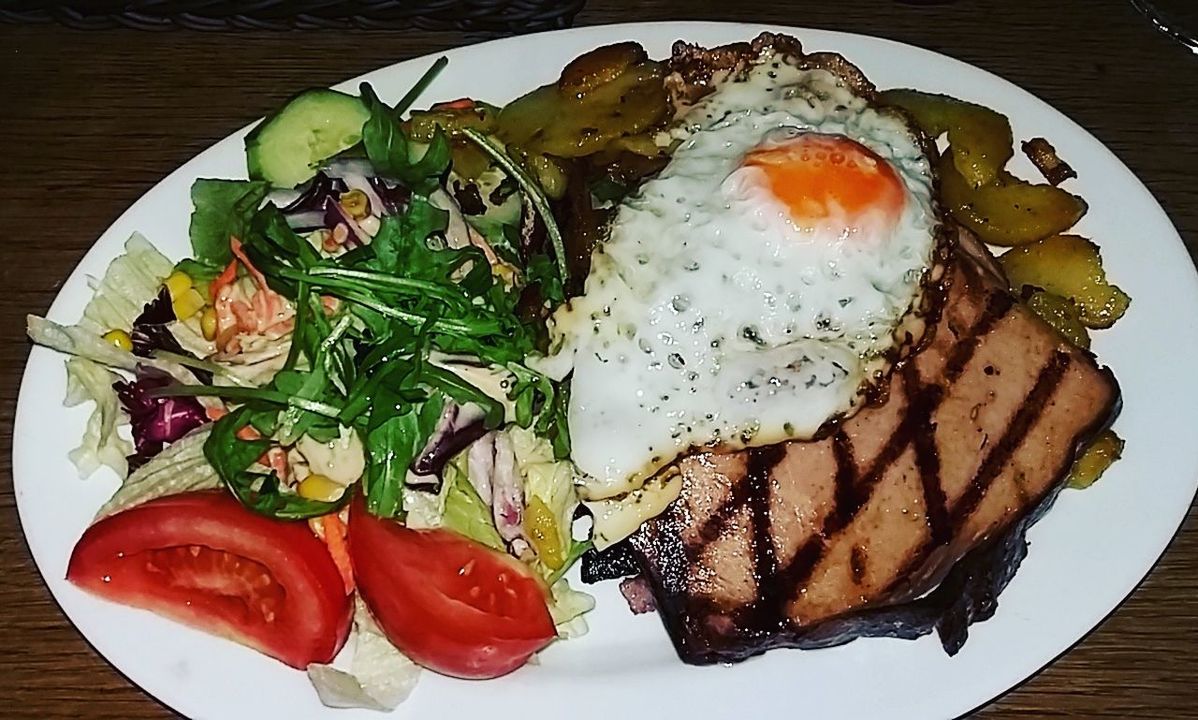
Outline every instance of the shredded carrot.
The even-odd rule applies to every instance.
[[[330,554],[342,577],[347,594],[353,591],[355,586],[353,576],[347,541],[347,527],[337,513],[332,513],[310,521],[316,534],[325,542]]]
[[[263,273],[254,266],[244,252],[241,241],[235,236],[230,236],[230,247],[232,252],[236,259],[240,261],[253,278],[255,283],[262,292],[272,292],[269,288],[267,281]]]
[[[246,333],[253,333],[257,328],[258,322],[253,309],[249,304],[239,301],[234,301],[230,303],[229,308],[236,320],[236,328],[240,331]]]
[[[254,427],[247,425],[237,431],[236,435],[240,440],[250,441],[260,439],[261,435]],[[219,420],[228,414],[228,410],[222,407],[206,407],[205,412],[209,420],[214,422]]]
[[[262,437],[254,427],[247,425],[237,431],[236,435],[240,440],[250,441],[259,439]],[[207,417],[214,422],[219,420],[228,414],[228,410],[222,407],[206,407],[205,410]],[[265,462],[262,464],[270,464]]]
[[[290,466],[287,457],[286,451],[281,447],[273,446],[263,456],[263,464],[273,469],[281,481],[287,481],[290,476]]]
[[[237,265],[237,260],[232,260],[226,267],[218,277],[213,280],[209,287],[210,301],[215,302],[219,295],[221,289],[231,284],[236,279]]]
[[[283,333],[290,330],[289,318],[283,318],[284,300],[270,288],[264,275],[252,263],[244,251],[242,242],[235,236],[230,236],[229,243],[234,259],[211,285],[209,290],[216,313],[216,346],[227,353],[239,351],[238,334],[260,333],[272,330]],[[235,294],[238,263],[244,267],[257,288],[247,302],[236,298]]]

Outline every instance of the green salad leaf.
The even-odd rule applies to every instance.
[[[236,436],[241,429],[250,425],[255,413],[249,406],[244,406],[215,422],[204,444],[204,455],[226,486],[247,508],[269,517],[285,520],[298,520],[325,515],[338,510],[350,499],[351,493],[347,491],[339,501],[333,503],[310,500],[295,494],[284,492],[280,489],[278,476],[273,472],[263,473],[250,470],[272,445],[268,437],[252,440],[244,440]]]
[[[451,153],[449,142],[443,131],[437,129],[419,159],[412,159],[413,148],[401,125],[397,112],[380,100],[369,83],[363,83],[360,88],[362,100],[371,113],[362,130],[362,144],[372,165],[380,174],[401,180],[406,186],[419,193],[426,194],[438,188],[450,165]]]
[[[439,61],[394,108],[383,103],[368,84],[362,85],[362,101],[371,114],[362,129],[362,147],[377,176],[403,185],[408,197],[398,212],[383,216],[369,240],[334,258],[321,253],[310,239],[295,233],[278,207],[264,201],[268,185],[260,182],[199,180],[193,188],[192,237],[198,271],[223,268],[230,260],[229,236],[239,236],[246,255],[270,286],[296,308],[290,346],[281,367],[263,387],[177,386],[156,390],[155,394],[216,395],[242,407],[218,422],[204,448],[222,480],[248,507],[276,517],[297,518],[328,512],[331,504],[309,502],[279,487],[279,479],[258,466],[260,456],[274,443],[286,446],[306,436],[323,443],[348,427],[362,440],[367,462],[362,484],[369,511],[385,518],[402,516],[405,483],[410,465],[433,435],[447,401],[481,406],[487,430],[502,426],[507,403],[486,393],[468,379],[429,362],[429,353],[475,359],[479,366],[511,371],[514,378],[508,390],[518,423],[550,437],[555,453],[567,451],[563,394],[553,382],[524,365],[525,358],[543,344],[545,335],[539,313],[528,314],[520,305],[526,284],[538,285],[541,302],[550,307],[564,301],[561,272],[549,255],[536,255],[521,269],[519,255],[506,248],[504,257],[517,266],[517,281],[499,279],[479,247],[446,248],[449,213],[429,200],[440,189],[453,161],[447,136],[438,128],[423,147],[409,140],[399,117],[444,63]],[[495,529],[466,479],[451,489],[453,517],[481,517],[477,525]],[[248,441],[236,438],[237,429],[253,426],[263,439]]]
[[[443,513],[440,520],[442,526],[493,549],[501,551],[505,550],[504,543],[495,526],[490,506],[484,503],[467,478],[467,453],[462,453],[455,461],[446,465],[444,482],[448,485]]]
[[[365,481],[365,490],[367,506],[371,513],[381,517],[395,517],[402,513],[402,497],[408,469],[435,429],[444,405],[444,396],[429,394],[425,400],[416,403],[406,402],[402,396],[386,391],[376,403],[367,426],[365,445],[370,460]]]
[[[565,293],[561,277],[552,259],[545,254],[535,254],[529,258],[526,270],[528,284],[534,284],[539,288],[542,300],[552,307],[556,307],[565,301]]]
[[[450,251],[437,251],[430,249],[427,243],[429,237],[447,228],[449,213],[437,208],[423,198],[417,196],[412,198],[403,215],[385,217],[382,221],[378,232],[370,246],[374,253],[373,267],[385,273],[397,274],[404,269],[416,276],[444,283],[449,280],[451,274],[470,256]]]
[[[265,182],[201,178],[195,181],[191,189],[191,198],[194,208],[190,221],[189,234],[195,260],[204,265],[219,269],[227,265],[233,258],[229,245],[230,237],[244,238],[251,222],[269,191],[269,184]]]

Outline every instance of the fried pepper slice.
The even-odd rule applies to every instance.
[[[1032,185],[1001,170],[994,182],[977,188],[971,187],[957,170],[951,152],[944,152],[938,165],[942,201],[956,220],[990,244],[1004,246],[1024,245],[1063,232],[1074,225],[1086,213],[1087,205],[1081,198],[1050,185]]]
[[[999,259],[1012,287],[1018,291],[1025,287],[1037,288],[1072,300],[1079,307],[1081,323],[1090,328],[1108,328],[1125,313],[1130,303],[1130,297],[1118,287],[1108,282],[1097,246],[1087,239],[1074,235],[1056,235],[1035,243],[1015,248],[1003,254]]]
[[[989,108],[944,95],[927,93],[911,89],[891,89],[880,94],[882,102],[905,109],[931,138],[936,138],[947,132],[955,167],[969,187],[978,188],[994,182],[1013,154],[1013,142],[1011,126],[1007,117]]]

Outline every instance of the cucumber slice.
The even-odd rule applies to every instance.
[[[370,113],[358,97],[327,89],[311,89],[299,93],[275,114],[266,119],[247,136],[245,140],[249,178],[265,180],[277,187],[292,188],[314,176],[319,163],[351,147],[360,141],[362,128]]]

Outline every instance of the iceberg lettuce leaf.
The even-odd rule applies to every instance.
[[[109,466],[122,478],[127,471],[126,456],[132,453],[133,445],[118,434],[118,425],[125,421],[113,384],[120,378],[100,364],[81,357],[72,357],[66,361],[67,383],[67,393],[64,403],[68,408],[90,400],[94,402],[94,407],[88,419],[80,446],[69,452],[68,457],[76,467],[81,477],[88,477],[101,466]]]
[[[353,652],[347,668],[340,668],[332,664],[314,664],[308,666],[307,673],[323,705],[335,708],[363,708],[384,711],[392,710],[408,698],[419,678],[421,668],[405,656],[387,639],[374,621],[362,600],[358,598],[355,602],[355,631]]]

